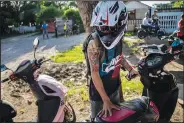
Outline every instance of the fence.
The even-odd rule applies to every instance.
[[[126,31],[134,31],[136,26],[137,28],[141,23],[142,25],[142,20],[141,19],[138,19],[134,20],[128,20],[128,30]]]
[[[30,26],[32,27],[28,26],[18,26],[20,27],[15,27],[11,29],[14,31],[16,31],[20,33],[33,32],[37,31],[36,30],[36,26]]]
[[[160,26],[161,28],[165,29],[165,30],[167,33],[171,33],[176,30],[178,29],[178,21],[180,20],[181,16],[182,13],[183,15],[183,12],[158,12],[157,16],[158,15],[159,16]]]

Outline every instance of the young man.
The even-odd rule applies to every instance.
[[[154,14],[152,15],[152,19],[154,24],[158,25],[159,18],[157,14],[157,10],[154,10]]]
[[[91,71],[91,76],[89,94],[90,92],[91,114],[91,120],[93,121],[97,114],[101,111],[101,115],[107,116],[112,114],[111,110],[114,109],[119,110],[119,107],[114,104],[118,103],[123,100],[123,96],[121,88],[120,71],[121,65],[132,74],[138,74],[138,72],[132,68],[130,64],[126,60],[123,55],[122,50],[122,40],[124,33],[126,29],[128,16],[127,10],[123,2],[119,1],[100,1],[97,5],[93,12],[92,20],[90,26],[95,28],[94,34],[96,38],[90,40],[87,50]],[[102,47],[98,47],[101,42]]]
[[[178,37],[184,41],[184,14],[181,15],[181,19],[178,23],[178,26],[179,30],[177,34]]]
[[[152,21],[149,17],[148,13],[145,13],[145,17],[142,22],[142,25],[144,25],[144,27],[150,31],[151,31],[152,27],[152,24],[151,26],[150,21]]]
[[[45,20],[43,24],[42,23],[43,35],[43,40],[46,34],[47,35],[47,39],[48,37],[49,39],[47,29],[48,28],[48,24],[46,24]]]

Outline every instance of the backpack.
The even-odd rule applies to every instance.
[[[100,56],[99,60],[99,64],[101,62],[101,58],[102,58],[104,52],[105,52],[105,56],[107,61],[108,61],[108,54],[107,50],[103,45],[100,40],[97,34],[95,33],[97,32],[93,32],[89,34],[85,40],[83,44],[83,46],[82,50],[84,54],[87,68],[87,71],[85,76],[87,80],[87,86],[89,86],[89,78],[91,74],[90,65],[89,61],[88,56],[87,50],[88,46],[89,43],[92,39],[97,40],[99,41],[98,46],[100,48],[104,51],[99,53],[102,53],[98,56]],[[122,47],[121,48],[122,50],[123,44],[122,46],[122,41],[120,42]]]

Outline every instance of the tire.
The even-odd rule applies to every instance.
[[[165,32],[161,30],[158,30],[157,35],[158,39],[160,39],[161,41],[161,39],[165,34]]]
[[[147,37],[147,33],[143,30],[139,30],[137,34],[138,38],[141,39],[145,39],[143,38]]]
[[[64,122],[69,123],[75,123],[76,121],[76,115],[74,110],[72,106],[68,101],[65,106],[65,113]],[[71,119],[71,117],[72,117],[72,118]]]

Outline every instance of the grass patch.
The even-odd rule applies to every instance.
[[[72,85],[74,86],[70,86],[68,92],[67,91],[67,96],[68,98],[75,97],[79,96],[80,97],[82,101],[89,101],[89,97],[88,90],[87,86],[83,85],[79,86]]]
[[[140,43],[141,41],[142,40],[138,39],[134,42],[126,39],[124,41],[126,45],[130,48],[130,54],[133,54],[138,52],[139,50],[138,45],[137,47],[137,43]]]
[[[124,42],[127,46],[128,44],[128,47],[131,47],[135,44],[133,42],[126,39],[125,38]]]
[[[129,81],[124,77],[129,73],[127,72],[125,72],[121,71],[120,76],[121,74],[122,85],[122,89],[124,93],[125,95],[125,93],[129,95],[132,95],[132,93],[135,93],[139,95],[142,93],[143,86],[139,79],[136,78]]]
[[[84,56],[82,50],[82,45],[78,45],[80,46],[75,46],[71,49],[64,52],[58,53],[57,52],[56,56],[52,56],[51,58],[54,62],[59,63],[69,63],[67,62],[79,63],[83,62],[84,58]]]
[[[126,31],[125,36],[134,36],[135,35],[134,32],[127,32]]]

